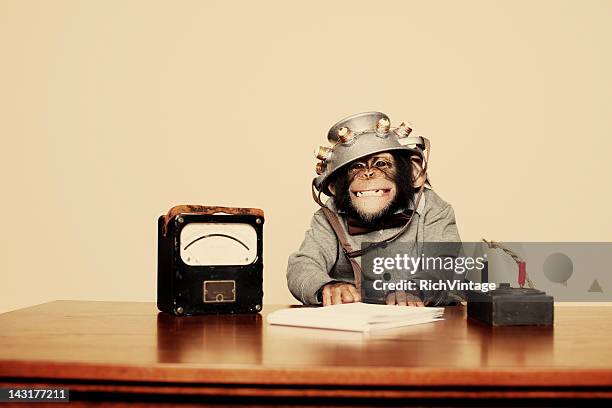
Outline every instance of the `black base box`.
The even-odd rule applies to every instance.
[[[517,326],[524,325],[547,326],[553,325],[554,315],[554,298],[539,290],[526,288],[512,288],[507,284],[501,284],[498,289],[485,293],[477,291],[468,292],[467,314],[469,318],[478,320],[493,326]]]

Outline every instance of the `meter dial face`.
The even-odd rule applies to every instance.
[[[247,265],[253,263],[257,256],[257,233],[252,225],[240,223],[187,223],[181,231],[180,238],[180,255],[183,262],[189,266]]]

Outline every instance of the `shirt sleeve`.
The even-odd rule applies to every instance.
[[[424,238],[425,242],[459,242],[461,241],[456,223],[454,211],[451,205],[449,203],[439,212],[425,219],[424,228]]]
[[[318,210],[313,216],[310,227],[305,233],[305,237],[298,251],[291,254],[288,259],[287,276],[288,288],[295,298],[305,304],[320,304],[321,302],[317,297],[317,293],[325,284],[335,281],[329,274],[336,261],[337,251],[337,239],[333,230],[322,210]]]

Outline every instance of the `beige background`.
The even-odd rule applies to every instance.
[[[612,69],[612,1],[321,1],[317,2],[247,1],[0,1],[0,113],[2,201],[0,312],[55,299],[154,300],[156,283],[156,218],[177,203],[259,207],[265,210],[265,303],[293,302],[285,283],[286,257],[299,246],[316,206],[310,198],[309,184],[314,172],[313,148],[324,141],[329,125],[346,115],[367,110],[383,110],[394,122],[411,121],[416,132],[432,139],[431,177],[439,194],[453,204],[463,239],[612,241],[611,193]]]

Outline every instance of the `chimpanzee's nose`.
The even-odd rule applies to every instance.
[[[371,178],[374,174],[374,169],[370,168],[367,168],[363,173],[364,177],[367,178]]]

